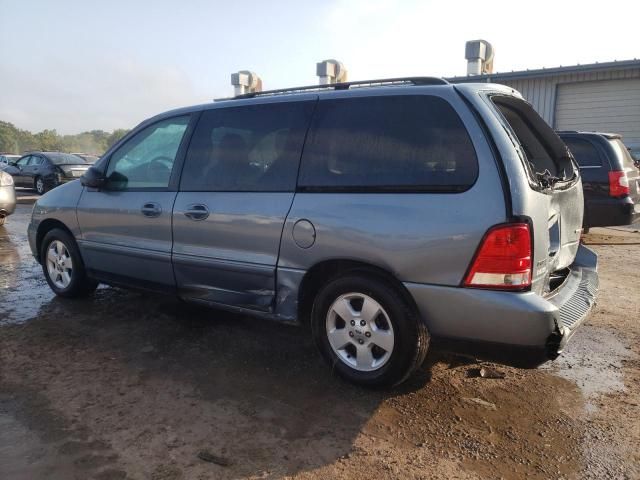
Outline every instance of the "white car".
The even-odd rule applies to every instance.
[[[5,224],[5,218],[13,213],[15,209],[16,203],[14,184],[12,176],[0,169],[0,225]]]
[[[0,154],[0,170],[3,170],[8,166],[19,159],[21,155],[9,154]]]

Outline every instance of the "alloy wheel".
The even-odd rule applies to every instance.
[[[48,248],[46,256],[47,270],[52,283],[57,287],[61,289],[67,288],[71,283],[73,271],[73,263],[69,252],[64,243],[58,240],[53,240]]]
[[[331,304],[326,317],[326,332],[329,343],[333,351],[343,363],[358,371],[367,372],[377,370],[386,364],[390,358],[393,351],[395,340],[393,327],[388,315],[382,306],[373,298],[363,293],[352,292],[341,295]]]

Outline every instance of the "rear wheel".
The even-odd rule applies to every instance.
[[[34,181],[34,188],[39,195],[43,195],[46,191],[46,186],[43,178],[41,177],[36,177]]]
[[[371,277],[353,273],[333,280],[320,291],[315,300],[312,311],[312,332],[317,345],[324,357],[342,377],[354,383],[367,386],[391,386],[402,382],[421,364],[427,353],[429,337],[425,324],[397,290],[386,282]]]
[[[70,234],[61,229],[52,229],[45,236],[42,242],[40,257],[44,275],[50,287],[57,295],[65,297],[74,297],[85,296],[93,292],[98,287],[98,282],[87,277],[82,259],[75,241]]]

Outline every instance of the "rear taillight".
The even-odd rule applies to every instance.
[[[494,289],[522,290],[531,286],[531,266],[532,262],[531,237],[529,225],[525,223],[515,223],[495,226],[489,230],[482,241],[463,284],[466,287]]]
[[[609,195],[612,197],[621,197],[629,195],[630,191],[628,178],[625,171],[609,171]]]

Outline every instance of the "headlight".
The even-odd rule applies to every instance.
[[[0,171],[0,186],[11,186],[15,184],[11,175],[3,171]]]

